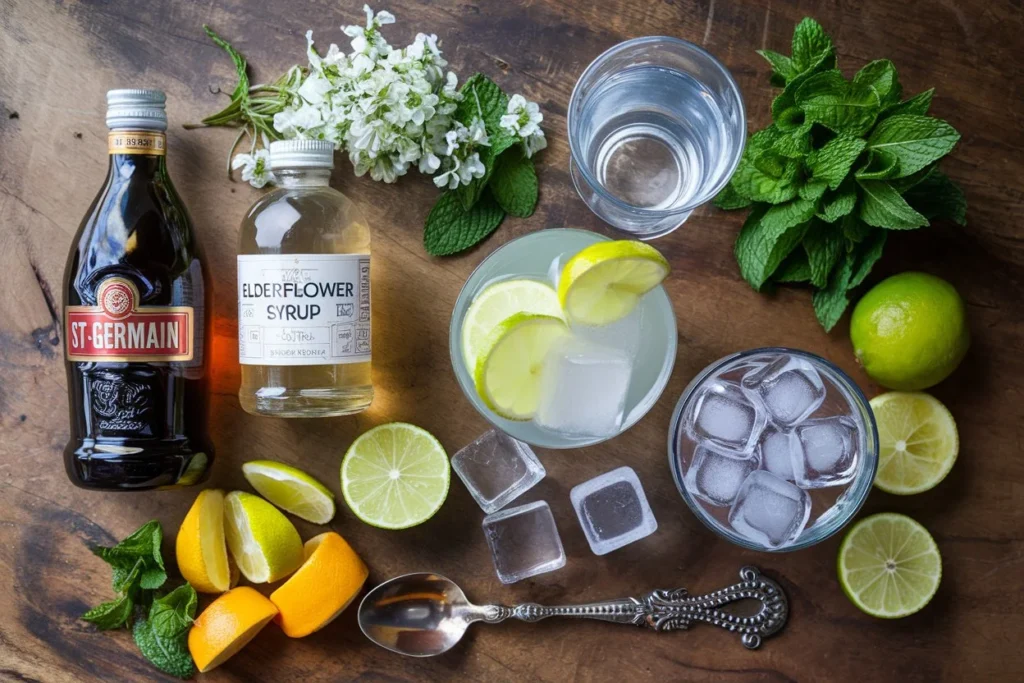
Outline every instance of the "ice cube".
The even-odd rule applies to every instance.
[[[753,449],[766,423],[766,415],[756,396],[748,396],[736,383],[719,380],[712,380],[703,388],[694,405],[690,426],[696,441],[707,439],[723,447],[743,452],[747,452]]]
[[[457,452],[452,458],[452,468],[463,482],[474,499],[486,513],[496,512],[539,482],[545,477],[545,469],[529,446],[497,430],[491,430]]]
[[[792,461],[793,453],[800,453],[800,446],[794,433],[781,431],[770,426],[763,431],[760,446],[764,469],[787,481],[795,481]]]
[[[631,359],[638,357],[642,337],[643,307],[638,305],[630,314],[618,321],[605,325],[596,326],[577,324],[573,324],[573,331],[580,337],[598,345],[621,352]]]
[[[553,516],[547,503],[542,500],[533,503],[506,509],[485,517],[482,525],[498,578],[503,584],[510,584],[532,576],[556,570],[565,565],[566,558]]]
[[[570,493],[571,500],[591,549],[596,555],[603,555],[648,536],[657,530],[657,524],[635,471],[629,467],[621,467],[575,486]]]
[[[765,366],[746,375],[741,382],[744,390],[760,398],[773,422],[782,427],[791,427],[810,416],[823,403],[826,393],[824,383],[818,372],[808,360],[784,354]]]
[[[796,427],[795,432],[800,447],[799,452],[793,461],[795,483],[804,488],[818,488],[841,485],[850,482],[856,475],[858,461],[856,443],[857,430],[854,424],[849,418],[840,416],[827,418],[808,420]]]
[[[691,463],[684,479],[684,484],[690,493],[715,506],[726,506],[733,502],[742,484],[748,475],[759,467],[761,455],[757,446],[752,452],[745,454],[720,448],[707,441],[696,446]]]
[[[795,541],[806,526],[810,514],[811,502],[809,494],[800,488],[764,470],[758,470],[750,474],[743,483],[729,513],[729,521],[734,530],[751,541],[769,548],[780,548]]]
[[[632,372],[632,359],[622,352],[591,343],[574,335],[570,335],[557,343],[547,356],[542,373],[540,402],[534,420],[542,428],[564,435],[588,437],[608,437],[617,434],[621,429],[627,393]]]

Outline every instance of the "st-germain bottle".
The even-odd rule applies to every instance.
[[[63,456],[70,481],[83,488],[109,490],[142,490],[198,483],[214,460],[206,429],[209,288],[192,223],[169,177],[165,160],[165,94],[159,90],[125,89],[107,92],[109,170],[105,184],[93,202],[74,239],[66,266],[64,285],[64,327],[70,415],[70,439]]]

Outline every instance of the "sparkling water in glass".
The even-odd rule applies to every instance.
[[[607,50],[588,67],[578,81],[571,96],[567,115],[571,158],[570,171],[580,196],[599,217],[619,229],[641,239],[660,237],[681,225],[696,207],[714,197],[729,180],[741,157],[746,133],[744,105],[737,85],[726,68],[702,48],[676,38],[653,36],[626,41]]]

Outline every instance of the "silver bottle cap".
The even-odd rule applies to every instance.
[[[165,108],[166,97],[163,91],[153,89],[115,89],[107,92],[107,105],[106,124],[110,130],[140,130],[165,131],[167,127],[167,120]]]
[[[274,170],[285,168],[315,168],[334,169],[334,146],[332,142],[325,140],[299,139],[270,142],[270,168]]]

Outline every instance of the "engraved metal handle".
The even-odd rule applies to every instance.
[[[513,606],[487,605],[480,608],[479,619],[487,623],[497,623],[513,617],[529,623],[555,616],[593,619],[645,627],[656,631],[687,630],[694,621],[708,623],[740,634],[742,644],[749,649],[757,649],[763,639],[780,632],[788,617],[788,601],[780,586],[774,581],[763,576],[756,567],[746,566],[739,571],[741,582],[705,595],[691,596],[685,588],[670,590],[655,590],[641,596],[610,600],[588,604],[565,606],[543,606],[532,602]],[[730,603],[747,599],[761,602],[759,612],[751,616],[738,616],[718,608]]]

